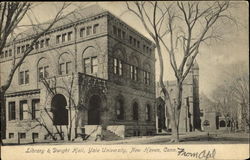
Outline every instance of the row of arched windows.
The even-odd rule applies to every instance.
[[[130,79],[134,81],[143,81],[144,84],[149,85],[152,83],[150,81],[152,76],[151,70],[151,67],[149,61],[145,61],[142,65],[141,67],[140,62],[140,61],[138,57],[133,54],[132,53],[128,60],[126,59],[124,53],[120,50],[122,49],[116,49],[113,53],[112,55],[113,59],[113,72],[114,74],[122,77],[126,75],[124,74],[125,70],[125,65],[127,65],[129,70],[129,72],[128,74]],[[138,77],[142,74],[140,74],[140,72],[144,73],[142,75],[144,77]]]
[[[124,100],[121,98],[120,98],[116,100],[115,106],[116,112],[115,110],[116,115],[116,119],[119,120],[125,120],[125,115],[124,117],[125,112],[124,105]],[[132,106],[132,120],[137,121],[139,120],[139,105],[136,101],[134,103],[133,101],[131,108]],[[146,115],[145,120],[147,121],[151,121],[152,117],[151,116],[151,111],[152,113],[151,106],[148,104],[146,104],[145,109],[145,117]]]
[[[88,47],[84,52],[82,56],[82,61],[83,69],[82,71],[87,74],[96,74],[98,69],[98,66],[97,53],[94,48],[95,47]],[[56,67],[58,75],[66,75],[71,74],[74,70],[73,62],[72,57],[69,53],[65,52],[60,55],[58,60],[57,63],[57,67]],[[54,65],[53,62],[48,59],[44,57],[43,57],[38,60],[37,67],[37,73],[38,79],[40,82],[43,78],[47,78],[51,76],[52,65]],[[30,66],[28,64],[24,63],[20,66],[19,71],[19,73],[18,77],[20,86],[22,84],[28,84],[29,82],[29,77],[30,69],[29,71]]]
[[[127,61],[124,54],[119,48],[112,54],[113,60],[112,64],[113,66],[113,73],[118,76],[125,76],[125,75],[129,76],[131,80],[136,81],[143,81],[144,84],[149,85],[151,84],[150,80],[152,79],[151,67],[149,61],[145,61],[141,67],[141,65],[138,57],[133,54],[130,57]],[[98,50],[91,46],[86,48],[83,52],[81,60],[82,66],[82,72],[91,75],[97,75],[99,62],[98,61]],[[56,67],[59,75],[64,75],[71,74],[74,69],[72,56],[66,52],[59,56],[57,64],[58,66]],[[39,81],[44,78],[49,78],[51,69],[54,62],[44,57],[38,61],[37,66],[37,72]],[[22,65],[19,69],[19,84],[25,84],[29,83],[29,66]],[[127,65],[127,72],[130,73],[125,74],[125,65]],[[141,75],[142,77],[138,77]]]

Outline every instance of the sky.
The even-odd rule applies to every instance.
[[[246,64],[246,66],[249,66],[249,45],[248,47],[249,40],[248,36],[249,30],[248,26],[249,21],[248,8],[248,3],[243,1],[238,1],[236,6],[231,12],[232,15],[237,18],[238,22],[238,26],[233,25],[226,28],[228,32],[224,36],[223,40],[212,44],[208,46],[204,45],[200,48],[200,52],[197,57],[197,61],[199,65],[200,93],[203,93],[210,97],[214,89],[219,85],[223,83],[224,73],[232,64],[239,63]],[[132,14],[128,12],[125,3],[126,2],[118,2],[75,2],[66,10],[69,12],[80,6],[84,7],[89,5],[98,4],[120,18],[124,21],[142,34],[149,38],[150,37],[139,20]],[[55,15],[58,8],[61,4],[60,2],[52,3],[44,2],[38,4],[32,9],[33,13],[40,22],[46,21],[50,19]],[[164,60],[165,67],[164,78],[166,80],[174,80],[175,78],[171,68],[167,57],[165,57]],[[156,55],[156,80],[158,80],[159,72],[159,67],[158,58]],[[27,17],[20,23],[25,25],[29,21]]]

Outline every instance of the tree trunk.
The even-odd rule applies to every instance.
[[[1,119],[1,133],[0,131],[1,135],[0,134],[1,138],[1,142],[0,143],[3,144],[2,140],[5,139],[6,139],[6,111],[5,113],[6,109],[6,101],[4,96],[5,96],[6,89],[5,91],[2,87],[0,90],[0,103],[1,111],[0,115]]]
[[[172,106],[173,108],[173,112],[171,120],[172,134],[171,141],[169,142],[179,142],[180,138],[179,140],[179,125],[181,109],[182,101],[182,83],[181,83],[177,81],[177,84],[176,89],[177,87],[176,94],[176,104]]]
[[[179,142],[179,131],[178,127],[179,127],[176,122],[178,122],[173,118],[171,118],[171,123],[172,133],[170,143],[174,143]]]

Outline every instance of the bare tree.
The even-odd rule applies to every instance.
[[[66,15],[63,15],[65,9],[69,7],[70,3],[65,3],[60,7],[53,20],[43,24],[37,23],[32,20],[31,16],[35,16],[32,11],[32,10],[36,3],[24,2],[0,2],[0,18],[1,16],[0,23],[0,52],[1,54],[8,40],[10,40],[12,35],[12,40],[14,40],[21,34],[15,35],[13,34],[19,26],[20,21],[26,16],[30,19],[31,24],[26,26],[32,28],[36,33],[32,35],[32,39],[29,46],[26,49],[20,58],[13,57],[11,69],[7,76],[6,80],[1,84],[0,91],[1,113],[1,141],[5,136],[5,129],[6,131],[5,125],[6,121],[5,112],[5,98],[4,96],[12,81],[14,75],[17,69],[23,62],[32,50],[38,39],[44,35],[48,31],[61,19]]]
[[[240,110],[241,118],[241,122],[242,129],[246,131],[249,130],[250,125],[249,120],[249,72],[248,70],[244,70],[248,67],[241,64],[237,65],[234,65],[231,74],[229,72],[228,74],[231,81],[231,83],[230,87],[233,93],[234,98],[237,104],[238,103],[240,105],[241,111]]]
[[[238,106],[234,99],[233,90],[230,89],[230,85],[228,84],[224,84],[219,86],[214,90],[213,95],[214,106],[221,115],[225,118],[226,126],[229,132],[233,129],[232,126],[236,126],[236,123],[238,119]],[[236,129],[235,127],[234,129]]]
[[[221,113],[223,113],[224,116],[228,115],[230,120],[233,122],[236,122],[240,124],[243,130],[247,131],[247,128],[249,128],[249,71],[247,70],[247,66],[242,63],[238,63],[240,64],[234,64],[226,68],[228,69],[224,71],[224,77],[226,78],[223,82],[213,93],[215,102],[219,104],[219,108]]]
[[[178,132],[180,114],[182,103],[182,98],[183,82],[190,70],[194,62],[196,57],[199,53],[200,48],[203,43],[207,43],[212,39],[220,39],[222,35],[218,29],[218,25],[221,29],[226,22],[234,20],[229,12],[230,2],[151,2],[126,2],[127,9],[136,16],[140,20],[144,27],[156,44],[157,53],[159,58],[160,70],[159,80],[162,91],[166,109],[170,118],[172,130],[172,137],[171,142],[179,142],[179,130]],[[169,92],[163,82],[164,65],[163,60],[164,56],[168,56],[173,71],[177,82],[176,104],[172,103],[170,97]],[[190,65],[186,65],[188,61]]]
[[[39,105],[39,114],[35,118],[34,120],[38,123],[30,128],[27,128],[27,131],[29,131],[36,128],[37,127],[42,127],[46,130],[47,134],[47,137],[49,137],[56,141],[58,139],[56,135],[59,135],[60,140],[64,140],[64,134],[62,130],[62,126],[60,125],[52,125],[54,120],[53,117],[50,112],[55,110],[55,108],[51,108],[51,107],[55,107],[47,104],[49,99],[53,98],[54,96],[58,94],[58,90],[63,90],[68,101],[67,100],[68,116],[69,114],[68,121],[69,121],[68,125],[63,126],[67,128],[67,138],[69,141],[72,140],[73,123],[79,123],[77,122],[78,108],[80,103],[76,103],[76,100],[74,99],[75,91],[74,87],[75,77],[74,73],[72,73],[72,75],[61,77],[60,81],[63,83],[59,84],[58,85],[58,81],[56,77],[52,77],[48,79],[46,78],[41,78],[41,81],[46,90],[45,99],[44,103]],[[56,132],[51,131],[51,127],[55,127],[56,131]],[[32,116],[32,110],[28,110],[27,112]]]

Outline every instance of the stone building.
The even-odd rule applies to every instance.
[[[34,48],[25,60],[23,64],[17,69],[10,87],[5,95],[6,99],[6,131],[7,139],[15,141],[18,138],[22,140],[27,140],[36,139],[36,141],[42,141],[45,139],[49,139],[53,136],[74,139],[80,134],[97,134],[96,130],[107,131],[119,137],[154,134],[155,130],[155,63],[154,44],[134,29],[112,14],[97,5],[93,5],[81,10],[60,21],[42,37],[38,41]],[[4,81],[10,70],[13,57],[20,58],[25,50],[29,47],[32,37],[32,31],[28,30],[25,35],[14,41],[7,43],[0,57],[1,81]]]
[[[181,113],[180,116],[179,131],[182,132],[190,132],[201,129],[200,109],[199,106],[199,68],[197,62],[195,62],[192,67],[189,73],[185,79],[183,83],[182,105]],[[163,132],[170,131],[171,127],[169,117],[166,112],[164,105],[164,101],[161,99],[160,94],[160,87],[158,82],[156,89],[156,96],[157,98],[156,102],[157,108],[157,116],[156,121],[158,132]],[[173,103],[175,103],[176,99],[176,81],[168,81],[164,82],[170,93],[171,98]],[[191,65],[188,62],[187,65]]]
[[[201,93],[200,96],[200,103],[201,125],[201,129],[204,131],[217,131],[215,130],[219,129],[219,118],[220,114],[215,109],[215,104],[208,96],[203,93]]]

